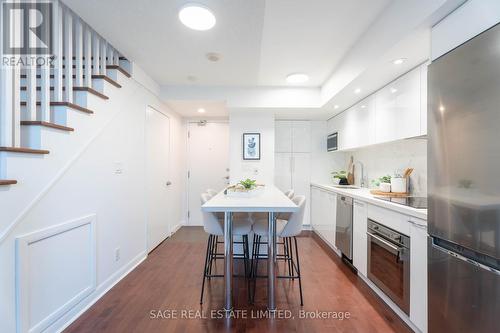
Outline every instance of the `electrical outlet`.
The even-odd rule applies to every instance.
[[[121,257],[120,248],[116,248],[115,251],[115,260],[116,262],[120,260]]]
[[[259,175],[259,168],[254,168],[253,171],[253,175]]]

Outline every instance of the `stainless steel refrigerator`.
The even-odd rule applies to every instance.
[[[436,60],[429,66],[428,83],[428,174],[429,209],[428,222],[428,303],[429,333],[454,332],[481,333],[500,332],[500,26],[497,25]]]

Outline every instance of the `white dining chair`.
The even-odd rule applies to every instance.
[[[223,243],[218,241],[218,237],[223,237],[224,233],[224,213],[214,213],[202,211],[202,216],[204,231],[209,234],[204,267],[202,287],[200,301],[202,305],[203,301],[204,288],[206,279],[210,279],[214,277],[223,277],[223,275],[212,274],[212,266],[219,259],[224,259],[223,253],[218,253],[217,250],[218,246],[216,245]],[[243,248],[243,252],[239,254],[233,253],[233,259],[244,259],[245,278],[249,277],[249,270],[250,266],[249,261],[249,250],[248,235],[251,231],[251,222],[248,214],[244,213],[239,213],[237,214],[233,214],[233,236],[241,237],[243,241],[234,241],[233,244],[241,244]],[[207,193],[201,193],[201,204],[203,205],[213,197]],[[250,297],[250,289],[249,291],[249,299]]]
[[[279,275],[278,278],[285,278],[294,280],[297,278],[299,282],[300,302],[303,307],[303,298],[299,254],[296,236],[300,234],[302,230],[306,200],[305,196],[300,195],[293,197],[292,201],[300,208],[297,212],[291,213],[288,220],[276,219],[276,229],[277,237],[284,238],[284,254],[278,257],[278,259],[285,260],[288,266],[288,275]],[[260,254],[260,245],[267,244],[268,228],[268,221],[262,220],[254,222],[252,227],[254,234],[253,242],[252,261],[251,275],[254,282],[253,294],[255,296],[256,278],[267,277],[257,275],[259,259],[267,259],[267,254]],[[295,259],[293,255],[293,245],[295,245]],[[263,236],[267,241],[262,241]],[[254,296],[251,298],[253,303]]]

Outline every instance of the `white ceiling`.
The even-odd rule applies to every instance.
[[[182,25],[177,18],[178,10],[190,0],[151,0],[147,1],[127,0],[64,0],[68,5],[127,56],[138,64],[161,85],[193,84],[187,76],[197,77],[195,84],[214,86],[279,86],[286,85],[285,77],[292,72],[303,72],[310,75],[310,80],[304,86],[320,86],[332,72],[345,54],[391,0],[249,0],[197,0],[193,2],[205,4],[213,11],[217,19],[217,25],[210,31],[193,31]],[[209,52],[221,53],[222,59],[216,63],[208,61],[204,55]]]
[[[201,100],[168,100],[166,103],[168,107],[169,107],[185,117],[190,118],[204,118],[208,117],[213,118],[223,118],[228,117],[228,112],[225,101]],[[199,113],[197,110],[201,108],[205,109],[205,113]]]

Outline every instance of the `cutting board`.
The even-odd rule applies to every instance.
[[[411,194],[409,193],[400,193],[388,192],[384,192],[377,190],[372,190],[369,192],[373,195],[379,196],[396,197],[407,197]]]
[[[354,165],[353,156],[351,156],[350,159],[349,163],[348,168],[347,180],[349,185],[354,185],[355,180],[354,179]]]

